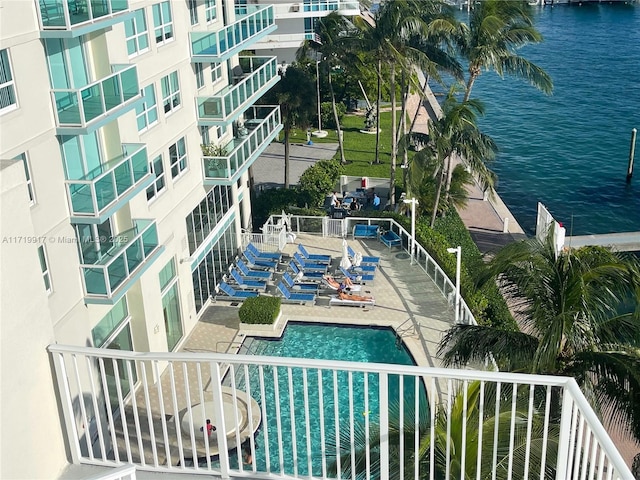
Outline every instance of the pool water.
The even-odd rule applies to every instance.
[[[305,399],[303,368],[292,369],[291,382],[285,368],[263,367],[266,418],[255,436],[256,452],[254,460],[257,470],[305,475],[323,476],[322,450],[324,446],[329,464],[335,457],[335,439],[339,435],[344,446],[353,421],[355,432],[362,431],[367,420],[370,429],[377,424],[379,416],[379,378],[374,374],[353,373],[351,377],[353,405],[349,401],[349,374],[343,371],[337,372],[335,379],[332,371],[306,370],[307,394]],[[402,341],[398,342],[392,329],[386,328],[300,323],[289,322],[281,339],[252,339],[248,350],[256,355],[409,365],[416,365]],[[405,411],[413,411],[417,388],[420,410],[427,409],[426,394],[422,384],[412,377],[404,376],[402,393],[398,376],[389,375],[389,401],[390,405],[405,402]],[[262,406],[263,402],[258,368],[250,368],[250,393]],[[280,450],[276,418],[280,419],[282,446]],[[244,377],[238,379],[237,388],[246,389]],[[322,405],[319,399],[319,375],[323,394]],[[280,397],[279,413],[274,402],[275,397]],[[338,406],[338,418],[336,423],[336,398]],[[277,376],[277,383],[274,379],[274,369]],[[306,427],[309,422],[309,439]],[[290,381],[293,387],[289,395]],[[336,384],[338,395],[334,397]]]

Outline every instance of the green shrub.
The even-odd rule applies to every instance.
[[[239,317],[241,322],[247,324],[273,324],[277,318],[280,311],[281,299],[277,297],[258,296],[258,297],[247,298],[240,307],[239,312]]]
[[[321,114],[322,126],[326,128],[333,129],[337,129],[336,124],[332,106],[332,102],[323,102],[321,105]],[[339,122],[342,124],[342,120],[347,110],[346,105],[340,102],[336,102],[336,108]]]
[[[339,162],[335,160],[322,160],[317,162],[302,173],[299,182],[299,188],[302,196],[310,207],[320,207],[324,202],[326,195],[333,190],[343,171],[343,169]]]

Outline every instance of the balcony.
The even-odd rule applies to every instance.
[[[203,157],[204,185],[210,185],[222,184],[233,185],[238,179],[253,163],[264,150],[276,137],[282,128],[279,107],[254,107],[255,118],[245,122],[245,126],[247,135],[234,138],[226,147],[228,155],[219,157]]]
[[[129,9],[128,0],[38,0],[38,13],[42,38],[68,38],[83,35],[105,28],[132,17],[132,13]]]
[[[314,33],[298,33],[294,34],[276,34],[270,35],[254,45],[253,47],[255,50],[287,48],[298,48],[304,40],[313,40],[315,35]]]
[[[234,80],[240,80],[236,85],[226,87],[215,95],[207,97],[196,97],[198,116],[199,125],[226,125],[235,120],[239,115],[253,104],[281,79],[277,73],[277,57],[240,57],[240,63],[238,67],[238,75]]]
[[[137,101],[141,99],[136,65],[112,65],[113,74],[81,88],[73,89],[53,89],[51,94],[56,116],[57,133],[63,135],[79,135],[89,133],[111,121],[135,107]]]
[[[67,196],[71,213],[71,221],[79,223],[102,223],[136,195],[145,189],[153,182],[154,177],[150,172],[145,144],[122,144],[123,154],[117,158],[103,164],[80,179],[66,180]]]
[[[190,32],[191,46],[191,62],[196,63],[218,63],[226,60],[242,50],[247,49],[255,42],[272,32],[276,29],[273,7],[269,6],[247,6],[242,9],[243,16],[232,23],[215,32]],[[236,17],[241,16],[237,12]]]
[[[85,303],[115,304],[148,268],[165,248],[159,244],[156,223],[152,220],[134,220],[134,228],[120,233],[107,241],[113,245],[105,251],[98,252],[98,258],[94,263],[81,265],[82,276],[85,295]]]

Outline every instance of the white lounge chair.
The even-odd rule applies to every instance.
[[[349,300],[344,298],[341,298],[337,295],[331,295],[329,303],[331,305],[349,306],[366,307],[368,306],[373,307],[375,306],[375,300],[372,296],[369,300]]]

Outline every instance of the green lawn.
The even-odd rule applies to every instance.
[[[364,127],[364,115],[345,115],[343,119],[344,143],[345,156],[348,163],[345,167],[345,175],[389,178],[390,173],[391,127],[391,112],[381,112],[380,159],[381,165],[371,165],[375,158],[375,149],[376,135],[359,133]],[[338,143],[336,130],[328,130],[329,135],[321,139],[314,137],[312,139],[314,143]],[[306,131],[294,130],[291,138],[291,142],[306,142]],[[401,170],[397,169],[397,175],[402,176]],[[334,158],[340,159],[339,151]],[[398,165],[402,162],[402,158],[398,158]]]

